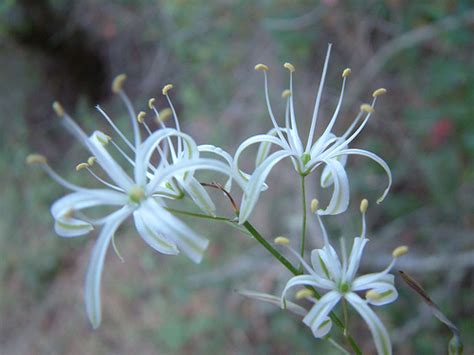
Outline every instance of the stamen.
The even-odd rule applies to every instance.
[[[365,219],[366,212],[368,208],[368,200],[364,198],[361,202],[360,205],[360,210],[362,214],[362,224],[361,237],[364,238],[365,238],[366,234],[366,217]]]
[[[347,68],[343,71],[342,76],[344,78],[345,78],[351,75],[351,69],[349,68]]]
[[[404,245],[402,246],[400,246],[394,249],[392,253],[393,258],[397,258],[407,253],[409,250],[408,246]]]
[[[162,110],[161,110],[159,114],[158,116],[157,114],[157,121],[159,122],[163,122],[167,121],[171,116],[172,118],[172,111],[170,108],[166,108]]]
[[[318,209],[319,201],[316,199],[312,199],[311,204],[311,211],[314,215],[316,213]]]
[[[168,91],[172,89],[173,87],[173,85],[172,84],[168,84],[164,86],[162,90],[162,94],[166,96],[168,95]]]
[[[382,95],[386,94],[387,90],[384,88],[378,88],[380,89],[375,90],[372,95],[374,98],[379,96]]]
[[[321,219],[320,215],[316,213],[317,218],[323,235],[324,244],[325,246],[329,245],[328,236],[326,229]]]
[[[150,98],[148,102],[148,107],[151,109],[155,107],[154,105],[156,100],[154,99],[156,98]]]
[[[290,90],[287,89],[283,91],[281,95],[281,97],[285,99],[291,96],[292,94]]]
[[[143,124],[145,119],[146,113],[144,111],[140,111],[140,112],[137,116],[137,121],[142,124]]]
[[[368,200],[364,198],[364,200],[363,198],[360,204],[360,209],[361,213],[365,214],[368,208]]]
[[[300,290],[295,294],[295,298],[298,300],[304,299],[310,297],[314,297],[314,292],[311,290],[305,288]]]
[[[102,115],[116,132],[127,145],[132,151],[135,151],[135,147],[132,144],[118,128],[107,114],[103,111],[101,107],[97,105],[96,108]]]
[[[369,113],[373,113],[374,112],[374,108],[370,105],[366,103],[365,103],[360,106],[360,110],[363,112]]]
[[[92,167],[95,163],[97,159],[95,156],[92,156],[88,158],[87,163],[88,165]]]
[[[286,62],[283,66],[287,69],[292,73],[295,71],[295,67],[290,63]]]
[[[254,69],[257,71],[268,71],[269,69],[269,68],[267,65],[263,64],[258,64],[256,65],[255,65]]]
[[[279,245],[288,246],[290,243],[289,239],[285,237],[281,236],[279,236],[274,239],[274,243]]]
[[[162,110],[160,114],[154,105],[152,108],[156,116],[156,120],[164,130],[166,127],[164,121],[161,117],[161,116],[165,111],[165,115],[166,115],[170,114],[167,112],[171,111],[172,112],[169,108]],[[168,145],[170,148],[171,157],[174,162],[177,158],[176,153],[174,146],[170,137],[169,136],[167,137]]]
[[[63,117],[65,115],[65,111],[63,107],[58,101],[54,101],[52,105],[53,109],[55,112],[59,117]]]
[[[127,78],[126,74],[121,74],[117,76],[113,79],[112,86],[111,85],[112,91],[113,93],[117,94],[122,90],[124,83]]]
[[[46,157],[40,154],[29,154],[26,158],[26,162],[28,165],[39,164],[44,165],[42,164],[47,164],[47,160]]]
[[[124,192],[124,190],[106,181],[93,172],[93,170],[89,167],[91,166],[87,166],[85,167],[90,174],[101,183],[110,188],[120,192]]]
[[[78,164],[75,168],[76,171],[80,171],[81,170],[86,169],[90,166],[89,165],[88,163],[82,163]]]

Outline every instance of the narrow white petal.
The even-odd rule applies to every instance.
[[[297,286],[312,286],[321,288],[326,289],[331,289],[335,287],[334,283],[326,278],[320,277],[316,275],[299,275],[291,278],[287,283],[282,293],[281,298],[282,306],[283,308],[284,301],[286,297],[286,294],[290,288]]]
[[[56,219],[54,225],[54,229],[57,234],[62,237],[74,237],[81,236],[87,234],[95,228],[89,223],[75,218],[69,218],[61,217]]]
[[[358,277],[354,280],[352,285],[354,290],[361,290],[368,289],[370,284],[374,282],[376,282],[387,279],[388,275],[387,275],[395,264],[395,259],[393,259],[391,263],[382,271],[377,273],[372,273],[361,276]]]
[[[210,153],[215,154],[220,157],[224,159],[231,169],[234,165],[233,161],[233,157],[227,152],[221,148],[213,145],[205,144],[207,145],[199,145],[198,148],[199,152]],[[224,186],[224,187],[227,191],[231,191],[232,187],[232,177],[229,177],[227,181]]]
[[[342,277],[342,267],[338,256],[334,248],[330,244],[326,244],[322,249],[316,249],[317,255],[323,262],[329,273],[331,279],[335,280],[340,280]],[[313,261],[313,253],[312,255],[312,263]]]
[[[270,294],[251,291],[245,290],[237,290],[238,293],[246,297],[266,302],[270,303],[277,306],[281,305],[281,298]],[[305,316],[307,314],[307,310],[295,303],[289,301],[285,301],[286,308],[293,313],[301,316]]]
[[[175,243],[169,240],[158,230],[156,230],[155,224],[151,223],[147,223],[148,221],[147,216],[143,217],[142,208],[133,212],[133,214],[136,228],[143,240],[150,246],[157,251],[164,254],[171,255],[177,255],[179,251]]]
[[[378,163],[385,171],[387,175],[388,179],[388,184],[384,192],[381,197],[377,200],[377,204],[378,203],[382,202],[388,193],[392,183],[392,177],[390,169],[386,162],[381,158],[377,155],[371,152],[365,150],[352,148],[354,149],[344,149],[332,155],[334,157],[341,155],[359,155],[367,157]]]
[[[131,209],[124,207],[124,208],[110,215],[106,223],[105,223],[93,249],[87,271],[85,283],[84,295],[87,314],[91,323],[94,329],[100,325],[101,319],[101,305],[100,286],[103,266],[107,249],[112,238],[117,228],[127,217],[131,213]]]
[[[346,294],[345,298],[356,310],[364,320],[367,324],[371,332],[377,351],[378,355],[392,355],[392,348],[390,338],[388,333],[382,322],[369,306],[368,306],[366,302],[353,292]]]
[[[380,306],[394,302],[398,297],[398,293],[394,285],[393,280],[393,275],[386,275],[388,276],[392,276],[392,281],[390,282],[378,281],[380,282],[373,282],[367,285],[368,289],[377,292],[380,296],[379,298],[373,299],[368,300],[369,303],[376,306]]]
[[[179,250],[185,253],[190,259],[196,263],[200,263],[204,253],[207,248],[209,241],[196,233],[180,220],[160,206],[158,203],[149,199],[146,201],[141,209],[142,217],[147,220],[147,224],[158,230],[162,231],[166,238],[174,242],[178,246]]]
[[[89,147],[92,153],[97,159],[98,163],[109,177],[121,188],[126,191],[133,185],[133,181],[130,178],[117,162],[113,158],[105,148],[103,143],[104,139],[104,134],[99,131],[95,131],[89,138]]]
[[[348,180],[347,175],[343,166],[340,162],[335,159],[329,159],[324,161],[329,168],[334,179],[334,188],[332,196],[329,204],[325,210],[320,210],[317,212],[321,215],[332,215],[339,214],[343,212],[347,209],[349,202],[349,184]]]
[[[293,155],[293,153],[286,151],[279,151],[270,155],[253,173],[245,189],[241,204],[239,219],[240,224],[244,223],[249,217],[254,207],[258,200],[261,191],[267,177],[271,170],[278,162],[287,157]]]
[[[316,338],[321,338],[325,336],[329,331],[331,327],[331,322],[328,315],[339,301],[341,296],[338,292],[334,291],[330,291],[318,300],[308,313],[303,320],[303,323],[310,327],[313,333]]]
[[[215,215],[216,208],[211,198],[205,189],[198,180],[193,177],[187,182],[182,183],[182,187],[191,198],[202,211],[210,215]]]
[[[347,269],[345,277],[347,281],[353,280],[358,270],[361,258],[362,258],[363,251],[369,239],[357,237],[354,240],[350,255]]]

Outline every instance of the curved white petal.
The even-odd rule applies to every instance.
[[[311,260],[314,268],[316,264],[315,272],[317,268],[319,273],[327,274],[325,273],[324,266],[329,275],[329,279],[336,281],[340,280],[342,277],[342,267],[338,256],[336,252],[332,246],[329,244],[322,247],[324,248],[313,250],[311,256]]]
[[[361,290],[368,289],[370,284],[374,282],[377,282],[381,280],[387,280],[388,274],[391,269],[394,266],[395,262],[395,258],[383,271],[376,273],[372,273],[363,275],[358,277],[353,281],[352,286],[354,290]]]
[[[195,177],[191,177],[187,183],[183,182],[181,185],[186,192],[201,210],[205,213],[211,215],[215,215],[216,208],[211,198],[205,189]]]
[[[221,148],[213,145],[207,144],[203,145],[199,145],[198,148],[199,152],[210,153],[215,154],[220,157],[224,159],[229,166],[229,167],[233,168],[234,167],[233,158],[230,154]],[[232,177],[229,177],[227,181],[224,186],[225,190],[227,191],[231,191],[232,187]]]
[[[281,297],[282,307],[283,307],[286,298],[286,294],[290,288],[297,286],[311,286],[318,287],[324,289],[330,289],[334,288],[334,283],[326,278],[320,277],[316,275],[299,275],[291,278],[287,283],[282,293]]]
[[[110,215],[107,221],[104,225],[93,249],[88,267],[86,276],[84,294],[86,309],[86,311],[93,328],[97,328],[100,324],[101,320],[101,311],[100,288],[101,278],[106,252],[109,244],[117,228],[131,213],[131,208],[125,207],[120,210]]]
[[[55,221],[55,230],[57,234],[63,237],[73,237],[86,234],[93,230],[93,226],[88,222],[72,216],[71,212],[91,207],[103,205],[123,205],[127,203],[127,197],[122,193],[111,190],[101,189],[84,189],[83,191],[71,193],[55,201],[51,207],[51,213]]]
[[[326,165],[323,169],[322,173],[321,174],[321,179],[320,181],[321,187],[326,188],[330,186],[334,183],[334,179],[331,172],[330,168]],[[347,162],[348,155],[339,155],[333,158],[337,159],[340,163],[341,163],[344,168]],[[339,138],[336,138],[334,144],[336,145]],[[346,144],[345,146],[344,144],[344,148],[347,148]]]
[[[338,292],[334,291],[330,291],[320,298],[311,309],[308,313],[303,320],[303,323],[310,327],[313,333],[316,338],[321,338],[325,336],[329,331],[331,327],[331,322],[328,315],[339,301],[341,296]]]
[[[264,186],[265,180],[273,167],[280,161],[285,158],[294,154],[287,151],[277,151],[269,156],[253,173],[245,189],[242,199],[239,217],[239,223],[242,224],[248,219],[258,199],[263,186]]]
[[[379,355],[392,355],[392,348],[390,338],[388,333],[382,322],[365,301],[355,294],[356,293],[351,292],[351,293],[346,294],[345,298],[356,310],[361,316],[367,324],[371,332],[377,351]]]
[[[382,281],[370,283],[368,286],[370,290],[372,290],[378,293],[380,297],[373,299],[366,300],[371,304],[376,306],[380,306],[394,302],[398,297],[398,293],[395,287],[392,278],[392,282],[384,282]],[[392,277],[393,279],[393,275],[386,275]]]
[[[335,159],[329,159],[324,161],[330,170],[334,180],[334,187],[332,196],[329,204],[325,210],[319,210],[317,214],[324,215],[332,215],[339,214],[343,212],[347,209],[349,202],[349,184],[348,180],[347,175],[343,166],[340,162]]]
[[[177,255],[179,251],[175,243],[174,243],[163,236],[161,231],[156,229],[156,225],[152,223],[148,223],[149,219],[148,220],[146,213],[144,216],[143,207],[133,212],[133,214],[136,228],[143,240],[150,246],[157,251],[164,254],[171,255]]]
[[[345,277],[347,282],[353,280],[358,270],[362,256],[365,246],[369,240],[365,238],[355,237],[349,258],[348,265]]]
[[[381,197],[377,200],[377,204],[383,201],[388,193],[390,189],[392,182],[392,177],[390,168],[387,164],[382,158],[375,154],[371,152],[365,150],[352,148],[353,149],[344,149],[336,152],[336,153],[330,156],[335,157],[342,155],[359,155],[367,157],[371,159],[380,165],[385,171],[387,175],[388,179],[388,184]]]
[[[175,136],[182,139],[183,145],[182,156],[177,158],[185,161],[191,159],[196,159],[200,155],[196,144],[192,138],[188,135],[171,128],[166,128],[155,132],[146,139],[139,147],[136,154],[135,169],[135,180],[138,185],[145,185],[147,180],[146,174],[150,161],[152,155],[159,144],[165,139]]]
[[[195,232],[180,220],[160,206],[158,203],[152,200],[148,199],[141,209],[142,216],[150,227],[163,232],[167,239],[171,240],[178,246],[179,250],[185,253],[190,259],[196,263],[201,263],[204,252],[207,248],[209,241]]]
[[[107,136],[103,133],[99,131],[95,131],[88,139],[88,146],[92,153],[96,158],[98,163],[109,177],[120,187],[124,190],[128,190],[134,183],[121,167],[113,158],[105,148],[104,143],[108,140]]]

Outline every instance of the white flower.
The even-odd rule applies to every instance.
[[[324,337],[330,330],[332,323],[328,315],[342,298],[354,307],[367,324],[372,334],[377,350],[379,354],[391,354],[391,342],[387,331],[378,317],[368,305],[381,306],[395,301],[398,295],[394,285],[394,276],[389,273],[395,263],[396,258],[406,253],[408,249],[404,246],[395,249],[393,253],[393,259],[386,269],[380,272],[360,276],[356,276],[365,246],[368,241],[366,237],[365,214],[366,203],[363,212],[363,226],[361,236],[355,238],[350,255],[348,259],[343,255],[342,263],[336,252],[329,242],[326,231],[318,215],[318,219],[323,233],[324,241],[324,248],[312,250],[310,267],[299,254],[290,248],[292,252],[300,261],[306,270],[306,274],[295,276],[289,280],[282,294],[282,304],[284,308],[286,295],[289,289],[296,286],[309,286],[328,291],[319,299],[312,297],[306,297],[315,304],[304,317],[303,322],[310,327],[315,337],[320,338]],[[366,290],[366,299],[361,298],[358,293]]]
[[[249,138],[240,145],[235,155],[235,171],[240,172],[238,167],[240,155],[252,144],[261,143],[256,158],[256,169],[249,179],[242,201],[239,220],[241,224],[247,220],[258,199],[266,178],[274,166],[283,159],[290,157],[296,171],[303,177],[309,174],[323,164],[324,168],[321,177],[321,187],[335,186],[327,209],[318,211],[320,215],[341,213],[346,210],[349,202],[349,185],[347,175],[344,168],[348,155],[360,155],[365,156],[380,164],[387,174],[389,180],[387,188],[377,202],[381,202],[387,194],[391,184],[391,172],[385,161],[375,154],[365,150],[347,147],[360,134],[373,112],[377,97],[386,92],[386,89],[378,89],[373,94],[373,100],[371,104],[362,104],[360,111],[351,125],[340,137],[336,136],[332,131],[341,107],[347,78],[350,74],[350,69],[345,69],[342,75],[343,79],[341,92],[334,113],[324,131],[315,141],[314,138],[317,119],[330,55],[331,45],[329,45],[314,108],[309,134],[305,146],[299,134],[296,121],[293,98],[293,78],[294,66],[289,63],[285,63],[284,67],[290,71],[290,88],[281,95],[287,100],[284,127],[280,126],[273,113],[269,98],[267,76],[268,66],[259,63],[254,69],[264,72],[265,94],[268,111],[274,127],[266,134],[257,135]],[[278,150],[270,154],[271,145],[277,146]],[[246,174],[241,174],[242,178],[247,179]]]
[[[147,244],[157,251],[164,254],[175,255],[182,251],[193,261],[199,263],[208,244],[208,240],[195,232],[166,209],[165,199],[176,199],[182,197],[183,189],[204,211],[213,212],[213,203],[200,184],[193,176],[194,171],[203,169],[220,172],[230,176],[229,164],[207,158],[199,158],[199,150],[193,139],[179,130],[179,124],[174,113],[177,129],[165,128],[153,133],[148,129],[150,136],[142,143],[136,116],[128,98],[121,88],[124,79],[121,75],[114,81],[113,90],[122,97],[130,113],[134,135],[133,145],[99,107],[100,111],[132,152],[133,159],[108,136],[96,130],[89,138],[63,109],[59,103],[54,103],[54,109],[70,132],[94,155],[87,162],[77,165],[76,170],[86,169],[106,187],[95,190],[78,186],[65,180],[49,167],[44,157],[37,155],[30,155],[27,160],[31,163],[39,163],[54,180],[73,192],[57,200],[50,209],[55,220],[55,231],[62,237],[74,237],[87,234],[97,226],[102,227],[93,250],[86,277],[85,288],[85,299],[87,314],[94,328],[98,327],[101,321],[100,282],[106,252],[115,232],[124,220],[132,215],[138,233]],[[95,219],[85,216],[83,210],[99,206],[112,206],[114,211],[99,219]],[[110,146],[114,146],[129,164],[133,171],[129,176],[106,149]],[[91,167],[96,164],[100,166],[111,182],[105,180],[95,173]],[[151,160],[153,153],[158,153],[161,159],[158,165],[153,165]],[[143,123],[143,114],[139,113],[138,120]],[[206,146],[204,150],[213,152],[218,148],[212,149]],[[177,140],[177,147],[173,146],[172,139]],[[167,95],[169,88],[162,92]],[[167,159],[169,151],[171,159]]]

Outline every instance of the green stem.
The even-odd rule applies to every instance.
[[[302,203],[302,219],[301,240],[301,250],[300,254],[304,259],[305,243],[306,234],[307,212],[306,202],[305,183],[305,176],[302,175],[301,178]],[[300,269],[302,270],[302,265],[300,265]]]
[[[204,219],[208,219],[227,222],[232,222],[232,220],[226,217],[217,216],[213,216],[197,213],[186,211],[179,210],[167,207],[165,209],[170,212],[173,213],[184,215],[192,217]]]
[[[246,221],[243,225],[262,246],[266,249],[282,264],[292,273],[295,275],[299,275],[303,273],[296,268],[264,238],[253,226],[250,222]],[[343,323],[339,318],[334,312],[330,312],[329,316],[333,323],[344,331],[344,335],[348,341],[354,352],[358,355],[363,355],[360,349],[351,335],[347,332],[346,328]],[[321,296],[313,286],[307,286],[307,288],[313,291],[317,299],[321,299]]]

